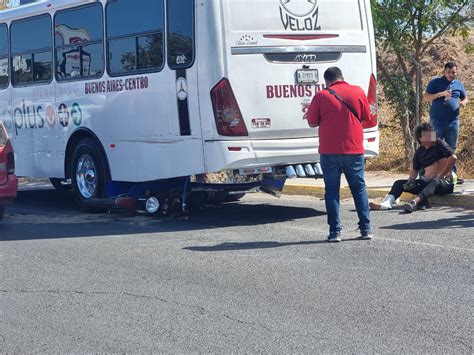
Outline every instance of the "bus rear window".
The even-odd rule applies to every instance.
[[[362,9],[359,1],[349,0],[289,0],[279,1],[259,0],[245,1],[245,5],[242,4],[243,0],[228,0],[228,13],[231,30],[237,32],[277,32],[286,31],[295,33],[299,32],[316,31],[359,31],[363,30],[363,26]]]
[[[167,4],[168,42],[168,64],[171,69],[180,69],[189,68],[194,61],[194,0],[182,0],[178,1],[174,0],[168,0]]]

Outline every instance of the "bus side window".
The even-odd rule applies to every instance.
[[[51,26],[51,19],[49,15],[38,16],[12,22],[10,29],[11,33],[11,47],[10,51],[12,59],[12,84],[15,86],[49,82],[52,77],[52,49]]]
[[[56,79],[59,81],[97,77],[101,77],[104,71],[103,36],[103,24],[102,5],[98,3],[65,10],[57,12],[54,20],[55,36]]]
[[[167,54],[168,66],[172,69],[182,69],[192,67],[194,60],[195,47],[194,26],[194,12],[195,0],[183,0],[179,1],[173,0],[167,0],[167,18],[168,30],[167,34],[168,38],[168,50]]]
[[[0,24],[0,88],[4,88],[8,87],[9,83],[9,70],[8,47],[8,30],[6,24]]]
[[[106,5],[107,52],[108,66],[108,71],[111,76],[126,75],[145,72],[156,72],[162,70],[164,63],[164,40],[163,36],[164,28],[164,13],[163,0],[142,0],[138,2],[135,0],[116,0]]]

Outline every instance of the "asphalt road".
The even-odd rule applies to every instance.
[[[240,202],[194,211],[189,220],[113,214],[86,214],[76,209],[69,194],[46,190],[20,192],[17,203],[7,209],[6,217],[0,224],[0,353],[51,352],[248,352],[253,353],[336,352],[473,353],[473,301],[474,211],[438,207],[408,215],[397,210],[373,214],[375,238],[371,241],[355,240],[356,215],[350,202],[342,203],[342,216],[346,227],[341,244],[325,243],[327,229],[323,203],[313,197],[285,196],[280,199],[259,195],[247,196]]]

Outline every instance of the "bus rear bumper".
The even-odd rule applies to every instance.
[[[310,138],[289,139],[269,140],[249,140],[227,141],[209,141],[205,142],[206,171],[213,172],[228,169],[233,169],[252,168],[277,165],[294,164],[305,162],[317,161],[318,152],[317,137]]]
[[[307,138],[258,140],[220,141],[206,141],[204,145],[206,161],[206,172],[214,172],[229,169],[239,169],[286,165],[318,162],[320,157],[318,151],[318,141],[317,137],[311,137]],[[379,134],[377,130],[373,132],[368,132],[364,134],[364,146],[366,158],[372,158],[377,156],[379,151]]]

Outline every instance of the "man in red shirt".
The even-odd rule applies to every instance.
[[[325,186],[325,201],[328,217],[329,231],[328,242],[341,242],[341,233],[342,227],[339,216],[339,195],[341,174],[344,173],[352,193],[359,219],[360,239],[372,239],[367,191],[364,176],[364,165],[363,128],[361,122],[370,120],[370,109],[368,101],[363,89],[345,82],[341,70],[335,66],[325,70],[324,77],[327,88],[316,94],[312,101],[307,114],[308,124],[312,127],[319,127],[319,152]]]

